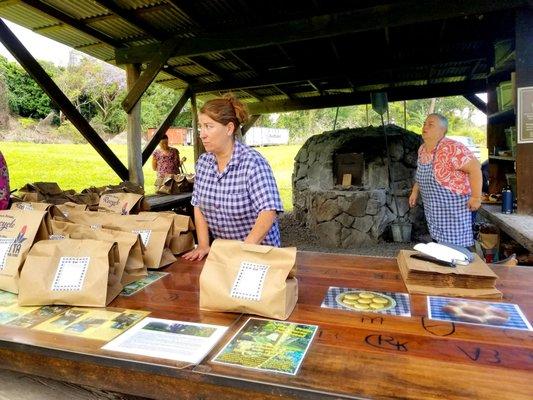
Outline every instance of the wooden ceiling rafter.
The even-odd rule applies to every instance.
[[[286,112],[300,110],[339,107],[352,105],[369,104],[370,100],[370,91],[345,94],[328,95],[321,97],[317,97],[299,98],[295,100],[286,100],[249,104],[248,107],[251,114],[263,114],[281,112]],[[462,95],[476,93],[483,91],[486,85],[484,80],[479,80],[468,82],[457,82],[445,84],[437,84],[425,86],[409,86],[397,87],[387,91],[389,101],[395,101],[416,99],[434,97],[440,97]]]
[[[19,0],[20,3],[39,11],[45,15],[50,16],[63,23],[84,33],[89,36],[102,42],[110,44],[112,47],[117,48],[122,46],[121,42],[116,40],[116,39],[91,27],[79,20],[45,3],[35,0]]]
[[[526,4],[526,0],[510,0],[504,3],[487,0],[472,0],[468,2],[455,0],[447,2],[431,1],[432,12],[428,12],[428,4],[412,1],[406,1],[392,4],[386,7],[380,6],[369,7],[364,9],[329,14],[282,23],[277,23],[238,30],[219,32],[213,32],[195,37],[194,43],[184,41],[180,38],[169,39],[183,41],[183,45],[178,47],[174,57],[185,57],[250,48],[256,48],[286,43],[297,42],[344,35],[351,33],[369,31],[389,27],[402,26],[417,23],[434,21],[457,16],[462,13],[466,15],[490,11],[496,11],[513,5],[518,6]],[[120,63],[141,62],[151,58],[153,53],[158,51],[165,43],[159,43],[128,49],[117,49],[116,56]]]

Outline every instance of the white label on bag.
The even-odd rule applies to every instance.
[[[20,209],[26,211],[30,211],[35,209],[31,203],[20,202],[22,203],[16,203],[16,207]]]
[[[90,257],[61,257],[59,263],[52,285],[51,291],[79,291],[82,289],[86,273],[89,265]]]
[[[137,234],[139,234],[141,238],[141,240],[144,246],[147,247],[150,239],[151,234],[151,230],[145,229],[141,229],[139,230],[133,230],[132,233]]]
[[[98,230],[102,228],[102,225],[100,224],[94,224],[90,225],[90,228],[94,230]]]
[[[53,235],[49,235],[49,240],[61,240],[65,239],[65,236],[64,235],[56,234],[51,234]]]
[[[14,238],[0,238],[0,271],[1,271],[5,268],[6,262],[7,254],[10,248],[14,241]]]
[[[230,295],[235,298],[250,300],[260,301],[264,283],[267,272],[270,266],[243,261],[241,263],[239,271],[232,287]]]

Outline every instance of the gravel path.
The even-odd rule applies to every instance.
[[[392,257],[396,257],[400,249],[412,249],[416,243],[405,243],[387,242],[383,241],[373,245],[367,245],[351,248],[331,248],[321,245],[319,240],[314,232],[310,231],[305,225],[294,218],[293,214],[289,212],[281,215],[280,222],[282,246],[286,247],[295,246],[298,250],[302,250],[333,253],[343,253],[369,256]]]

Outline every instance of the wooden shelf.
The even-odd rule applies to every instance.
[[[501,156],[489,155],[489,157],[488,158],[492,160],[512,161],[515,161],[515,158],[511,156]]]
[[[516,117],[514,109],[509,109],[507,110],[502,111],[489,115],[488,117],[488,121],[492,124],[497,124],[514,123],[516,119]]]

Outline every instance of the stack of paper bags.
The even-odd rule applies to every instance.
[[[418,294],[461,297],[486,298],[501,299],[503,294],[494,287],[498,277],[477,254],[475,260],[466,266],[458,265],[454,267],[441,266],[427,261],[411,258],[410,256],[417,253],[416,251],[400,250],[397,260],[402,277],[409,293]]]

